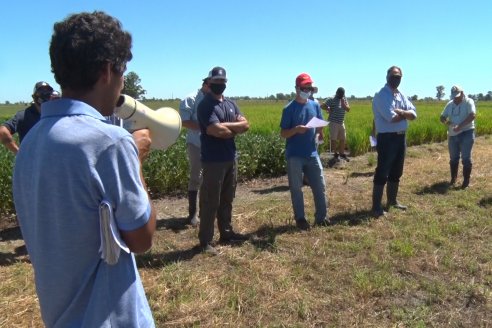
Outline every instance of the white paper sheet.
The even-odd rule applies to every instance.
[[[130,253],[129,249],[123,240],[122,240],[115,222],[112,208],[109,202],[103,200],[100,204],[99,208],[100,224],[100,229],[101,243],[99,251],[103,260],[110,265],[117,264],[121,250]]]
[[[376,147],[377,145],[377,139],[375,137],[371,135],[370,137],[369,135],[369,139],[371,147]]]
[[[327,126],[329,122],[324,120],[319,119],[315,117],[313,117],[306,125],[306,127],[315,128]]]

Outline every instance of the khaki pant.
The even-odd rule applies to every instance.
[[[187,143],[187,151],[189,162],[189,170],[190,176],[188,186],[188,191],[198,191],[201,183],[201,172],[202,174],[200,155],[200,147],[190,143]]]
[[[345,127],[343,123],[342,124],[331,122],[329,124],[330,136],[330,140],[338,140],[345,141],[346,139],[346,131]]]

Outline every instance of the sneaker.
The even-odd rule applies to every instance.
[[[314,226],[327,227],[331,225],[332,224],[330,220],[328,219],[324,219],[324,220],[320,222],[316,222],[315,221]]]
[[[382,209],[373,209],[372,212],[372,216],[375,218],[385,217],[387,216],[387,212]]]
[[[296,220],[296,227],[301,230],[307,231],[310,230],[310,226],[306,219],[303,218],[301,219]]]
[[[233,232],[227,236],[221,237],[223,236],[220,237],[219,242],[222,243],[229,243],[240,242],[249,240],[249,236],[238,233]]]
[[[393,204],[389,204],[388,207],[389,208],[393,208],[398,209],[404,211],[408,210],[407,209],[407,206],[404,205],[399,203],[400,202],[397,202]]]
[[[191,226],[194,227],[194,228],[199,226],[200,221],[198,217],[196,216],[194,216],[188,221]]]
[[[350,159],[345,155],[347,154],[342,154],[339,156],[347,162],[350,162]]]
[[[208,243],[204,245],[201,245],[201,249],[202,253],[214,256],[217,255],[218,255],[218,251],[211,245]]]

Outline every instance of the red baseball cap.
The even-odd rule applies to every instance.
[[[303,86],[307,84],[312,84],[314,83],[310,76],[306,73],[301,73],[301,74],[297,76],[296,81],[296,86]]]

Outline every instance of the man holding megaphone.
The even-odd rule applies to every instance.
[[[13,178],[14,201],[20,226],[33,267],[42,319],[46,327],[155,327],[154,321],[137,268],[134,253],[143,253],[151,247],[156,225],[156,213],[148,196],[142,173],[142,162],[149,153],[151,144],[149,129],[136,130],[132,135],[120,127],[112,125],[103,117],[111,115],[123,87],[126,64],[132,57],[131,49],[132,39],[118,20],[100,11],[70,15],[65,20],[55,23],[50,45],[51,67],[56,81],[61,87],[63,98],[43,104],[40,120],[27,134],[17,155]],[[119,246],[106,253],[108,244]]]
[[[239,110],[235,102],[223,96],[227,81],[225,68],[215,66],[208,74],[210,91],[198,105],[198,117],[201,133],[201,156],[203,181],[200,190],[199,204],[200,208],[200,216],[199,235],[200,245],[203,251],[212,255],[216,255],[217,251],[211,244],[213,239],[215,218],[217,217],[221,243],[227,243],[246,240],[246,236],[234,232],[231,225],[232,213],[232,204],[235,194],[237,175],[235,135],[246,132],[249,128],[249,123]]]

